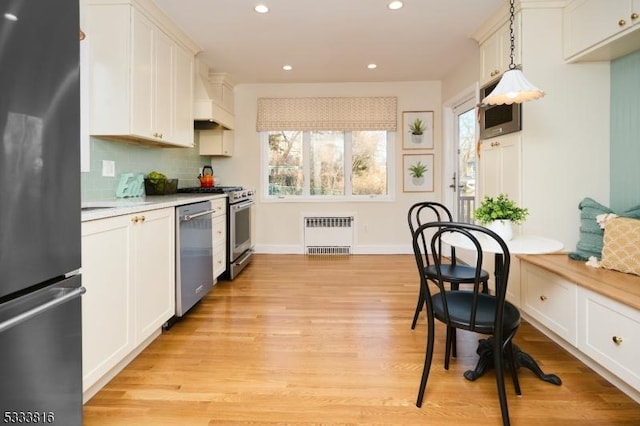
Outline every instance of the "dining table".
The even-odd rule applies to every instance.
[[[563,243],[551,238],[540,236],[523,234],[525,235],[515,235],[510,239],[504,241],[511,255],[518,254],[543,254],[557,252],[563,249]],[[493,367],[493,348],[492,337],[485,339],[480,339],[477,351],[479,359],[474,369],[465,371],[464,376],[467,380],[474,381],[485,373],[489,368]],[[555,374],[545,374],[533,358],[514,344],[513,349],[516,368],[524,367],[529,369],[539,378],[544,381],[561,386],[562,380]],[[483,252],[493,254],[495,259],[494,280],[508,280],[501,268],[503,255],[501,247],[496,241],[481,233],[473,233],[480,244]],[[471,240],[460,233],[446,233],[442,234],[442,242],[460,249],[477,250]]]

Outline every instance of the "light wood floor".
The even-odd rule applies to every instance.
[[[85,425],[270,425],[279,424],[312,425],[320,424],[435,425],[501,425],[495,380],[492,370],[473,383],[462,378],[463,371],[475,367],[478,336],[459,331],[458,358],[453,360],[449,371],[443,370],[443,328],[437,328],[436,353],[422,409],[415,406],[425,347],[425,321],[423,316],[414,332],[410,328],[418,287],[413,256],[396,255],[332,257],[292,255],[257,255],[247,269],[233,282],[222,281],[187,316],[162,335],[84,406]],[[558,374],[564,383],[559,387],[539,380],[527,368],[519,371],[523,397],[516,397],[509,380],[507,386],[512,425],[640,425],[640,406],[525,322],[516,337],[516,343],[535,358],[545,372]]]

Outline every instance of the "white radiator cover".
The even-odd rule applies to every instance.
[[[355,219],[354,215],[335,214],[333,215],[304,215],[303,220],[305,253],[315,255],[338,255],[351,254],[353,249],[355,224]]]

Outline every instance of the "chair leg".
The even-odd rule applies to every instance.
[[[447,370],[449,369],[449,363],[451,354],[452,344],[452,338],[454,342],[455,340],[455,328],[451,327],[447,327],[446,333],[445,354],[444,365],[444,369]]]
[[[416,407],[421,407],[431,366],[433,356],[434,342],[434,332],[435,328],[434,323],[434,319],[431,315],[427,315],[427,330],[427,344],[425,358],[422,375],[419,391],[416,403]]]
[[[457,358],[457,340],[456,336],[457,330],[456,328],[452,328],[451,345],[452,354],[453,358]]]
[[[496,371],[496,379],[503,423],[503,426],[510,426],[510,421],[509,417],[507,399],[504,378],[504,367],[503,344],[496,337],[494,344],[494,367]]]
[[[420,313],[425,303],[425,297],[424,292],[421,285],[420,289],[418,301],[416,306],[412,323],[411,328],[413,330],[414,330]]]
[[[522,395],[519,383],[517,367],[516,366],[513,348],[512,340],[515,335],[515,330],[507,340],[505,348],[507,360],[509,364],[509,368],[511,371],[512,379],[515,389],[516,395]]]
[[[483,281],[482,284],[482,291],[484,294],[488,294],[489,292],[488,285],[488,281]]]

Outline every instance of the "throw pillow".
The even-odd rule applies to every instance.
[[[578,207],[580,210],[580,237],[574,252],[569,253],[569,258],[587,261],[589,257],[594,256],[600,259],[603,245],[603,236],[604,232],[597,223],[596,218],[599,214],[612,213],[614,211],[590,198],[585,198],[580,203]]]
[[[598,224],[596,218],[599,214],[615,213],[620,216],[640,219],[640,205],[631,208],[623,212],[616,212],[592,199],[587,197],[582,200],[579,204],[580,214],[580,236],[574,252],[569,253],[569,257],[573,259],[587,261],[591,256],[601,259],[602,255],[604,230]]]
[[[600,265],[604,268],[616,270],[622,272],[640,275],[640,220],[630,218],[618,217],[607,222],[605,229],[603,243],[602,258]]]

